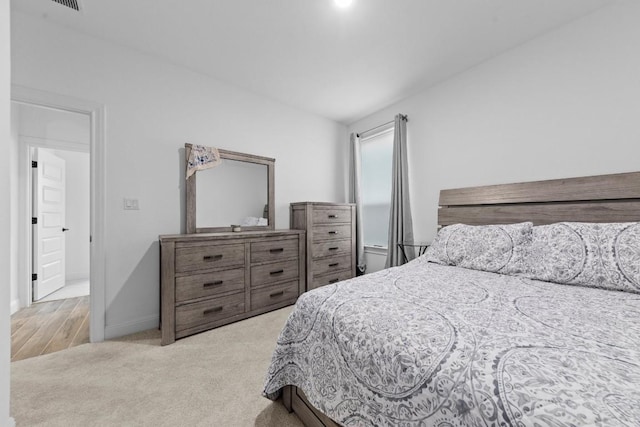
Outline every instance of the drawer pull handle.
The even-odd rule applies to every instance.
[[[332,214],[328,215],[328,218],[333,219],[339,218],[338,217],[338,215]]]
[[[280,292],[276,292],[269,294],[270,298],[273,298],[278,297],[284,295],[285,291],[278,291]]]
[[[206,316],[217,313],[223,310],[223,307],[221,306],[217,306],[219,307],[216,307],[203,311],[203,315]]]
[[[221,280],[217,280],[219,281],[204,283],[203,286],[205,288],[216,286],[223,284],[223,281]]]
[[[339,247],[331,247],[327,249],[330,251],[334,251],[339,249]]]
[[[203,257],[203,261],[210,261],[219,260],[223,258],[223,255],[221,254],[217,254],[219,255],[211,256],[213,255],[208,255]]]
[[[270,275],[275,275],[284,273],[284,270],[282,269],[279,270],[270,272]]]
[[[339,280],[340,279],[336,278],[331,280],[327,283],[331,284],[339,282]]]
[[[330,266],[328,267],[336,267],[340,264],[338,263],[333,263],[328,265]]]
[[[337,231],[329,231],[328,234],[333,235],[337,235],[340,233]]]
[[[284,248],[276,248],[274,249],[270,249],[270,253],[276,253],[283,252],[284,250]]]

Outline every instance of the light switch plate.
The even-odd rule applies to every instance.
[[[139,203],[138,199],[124,198],[123,201],[123,209],[126,210],[139,210]]]

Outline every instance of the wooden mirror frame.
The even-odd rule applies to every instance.
[[[268,225],[264,226],[243,226],[241,231],[256,231],[273,230],[275,223],[275,190],[274,185],[275,179],[275,159],[259,156],[220,149],[218,149],[221,159],[226,159],[259,164],[267,166],[268,208]],[[196,227],[196,178],[198,171],[187,178],[186,187],[186,234],[221,232],[231,232],[231,226],[211,227]],[[185,144],[185,169],[189,158],[192,147],[192,144]]]

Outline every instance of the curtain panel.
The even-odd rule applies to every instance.
[[[387,258],[385,264],[385,268],[401,265],[404,261],[402,254],[397,244],[413,242],[413,232],[409,191],[407,148],[406,116],[398,114],[395,119],[392,166],[392,187]],[[414,257],[414,251],[412,247],[405,247],[405,253],[410,260]]]
[[[357,275],[365,274],[366,268],[364,257],[364,245],[363,232],[362,211],[361,188],[361,161],[359,137],[354,133],[350,133],[350,202],[356,204],[356,255]]]

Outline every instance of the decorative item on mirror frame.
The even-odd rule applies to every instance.
[[[231,227],[231,231],[234,232],[241,232],[241,226],[236,224],[232,224]]]

